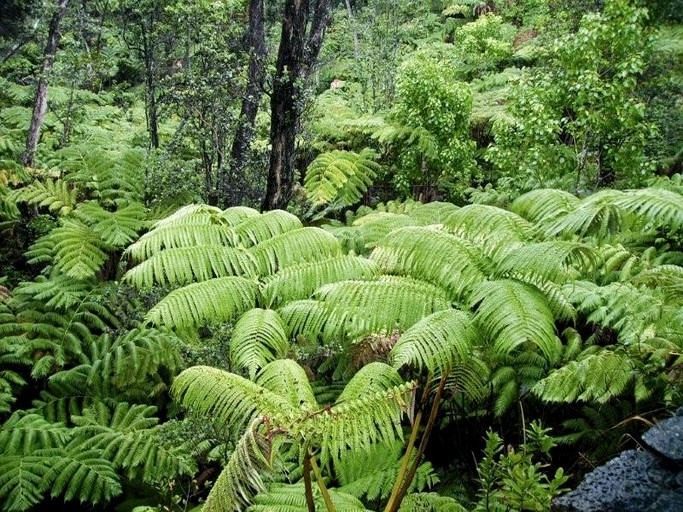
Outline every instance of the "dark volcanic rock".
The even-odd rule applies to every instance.
[[[642,440],[651,448],[664,457],[679,464],[683,464],[683,416],[675,416],[664,420],[649,430],[643,435]]]
[[[576,489],[554,500],[552,510],[556,512],[683,512],[683,406],[674,417],[664,420],[643,435],[643,443],[653,452],[632,450],[624,452],[618,457],[588,474]]]

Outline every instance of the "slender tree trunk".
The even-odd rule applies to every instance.
[[[220,205],[225,207],[237,205],[240,199],[239,194],[235,194],[235,189],[239,189],[246,180],[244,173],[247,164],[254,132],[254,126],[265,79],[265,64],[267,56],[264,22],[264,0],[250,0],[249,9],[249,43],[250,59],[248,73],[247,87],[242,103],[241,110],[231,150],[229,173],[223,171],[218,178],[218,189]]]
[[[28,133],[26,148],[23,158],[23,164],[27,167],[34,167],[35,155],[40,135],[40,131],[47,108],[48,84],[48,75],[53,65],[60,36],[59,32],[59,28],[61,21],[65,15],[67,10],[68,0],[57,0],[57,10],[54,14],[50,22],[48,38],[44,53],[44,60],[42,66],[35,97],[31,122]]]
[[[158,120],[158,113],[156,101],[156,60],[150,39],[150,35],[143,23],[141,27],[142,31],[143,47],[143,55],[145,66],[145,74],[146,114],[146,118],[150,139],[150,147],[154,149],[159,149]]]
[[[352,34],[354,47],[354,57],[358,60],[360,57],[360,50],[359,41],[352,9],[351,5],[350,0],[345,0],[346,7]]]
[[[323,40],[325,29],[329,22],[331,0],[286,0],[275,77],[271,99],[271,127],[270,131],[271,151],[267,190],[262,205],[263,210],[285,208],[291,198],[293,185],[295,150],[295,139],[303,106],[304,83],[318,55]],[[310,28],[307,35],[309,16],[311,20]]]

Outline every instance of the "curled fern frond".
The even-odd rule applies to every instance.
[[[151,288],[155,283],[164,286],[185,285],[197,281],[205,281],[215,278],[231,276],[254,277],[257,272],[258,264],[249,251],[240,247],[226,247],[218,245],[205,246],[200,245],[196,246],[163,250],[155,254],[127,272],[123,279],[138,288]]]
[[[233,328],[229,350],[230,360],[232,364],[238,368],[247,369],[252,380],[260,369],[273,360],[284,357],[289,347],[289,343],[284,323],[277,311],[254,308],[242,315]]]
[[[437,312],[425,317],[407,330],[399,339],[391,352],[391,359],[394,367],[399,368],[407,364],[420,369],[427,369],[429,373],[437,375],[448,373],[457,365],[471,358],[474,347],[481,344],[481,337],[474,325],[471,315],[453,308]]]
[[[240,277],[222,277],[188,285],[171,292],[150,310],[144,320],[155,325],[165,325],[172,328],[182,328],[202,325],[211,322],[221,322],[230,320],[254,306],[256,300],[257,288],[256,282]]]
[[[477,308],[474,320],[493,345],[495,351],[501,354],[509,353],[519,346],[526,344],[536,345],[551,363],[558,360],[561,355],[562,345],[555,332],[553,315],[543,295],[536,289],[520,282],[510,280],[485,281],[473,292],[472,306]]]

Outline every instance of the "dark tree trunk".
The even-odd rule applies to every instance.
[[[276,70],[271,99],[271,126],[270,131],[271,151],[267,190],[262,205],[263,210],[285,208],[291,198],[293,186],[295,149],[295,139],[303,106],[304,83],[318,55],[329,20],[331,0],[286,0]],[[310,17],[310,26],[307,34]]]
[[[143,22],[141,25],[143,49],[143,56],[145,67],[145,89],[146,117],[147,125],[150,137],[150,144],[153,149],[159,149],[158,120],[158,112],[156,99],[157,64],[152,45],[151,36],[148,32],[146,27]],[[152,26],[150,31],[154,29]]]
[[[267,56],[264,22],[264,0],[250,0],[249,9],[249,43],[250,59],[248,73],[247,87],[242,103],[241,110],[231,150],[229,173],[221,172],[218,178],[218,189],[220,205],[224,207],[233,206],[239,203],[241,194],[234,192],[239,192],[246,181],[245,170],[249,157],[254,131],[254,126],[265,79],[265,64]]]
[[[44,60],[42,65],[34,102],[31,122],[28,133],[26,148],[23,158],[23,165],[29,167],[34,167],[35,155],[40,135],[40,131],[47,108],[48,84],[48,75],[53,65],[60,36],[59,29],[60,24],[67,10],[68,0],[57,0],[57,9],[51,19],[49,27],[48,38],[44,53]]]

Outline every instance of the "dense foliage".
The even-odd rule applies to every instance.
[[[634,444],[640,431],[683,405],[683,184],[680,149],[683,138],[683,35],[679,11],[648,2],[350,0],[308,3],[232,0],[75,2],[36,0],[28,3],[9,1],[0,10],[0,505],[6,511],[49,510],[66,502],[72,510],[303,510],[463,511],[548,510],[552,497],[574,485],[586,470]],[[275,196],[289,208],[258,211]],[[273,123],[292,139],[284,148]]]

